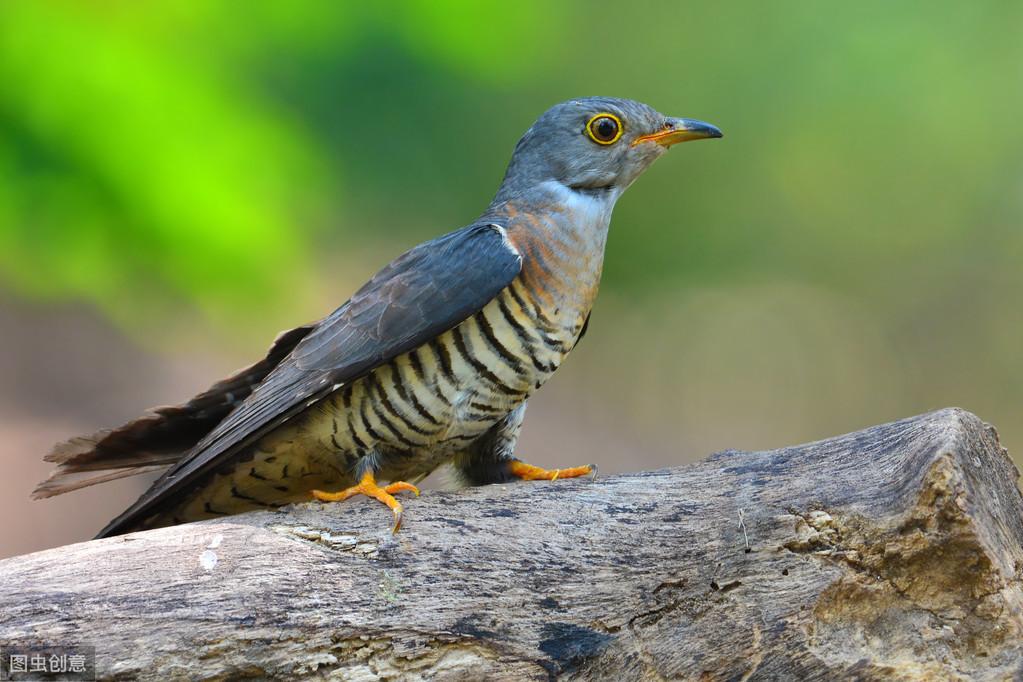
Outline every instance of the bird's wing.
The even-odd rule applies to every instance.
[[[97,538],[124,532],[158,511],[178,493],[226,463],[238,452],[310,405],[380,365],[431,340],[479,311],[513,280],[521,270],[522,256],[508,240],[503,228],[494,224],[475,224],[417,246],[390,263],[332,314],[322,320],[243,402],[129,508],[105,527]]]

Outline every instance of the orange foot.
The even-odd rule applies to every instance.
[[[553,481],[559,478],[572,478],[590,475],[595,479],[597,472],[597,466],[592,464],[562,469],[548,470],[515,459],[510,462],[509,470],[512,475],[523,480],[548,480]]]
[[[373,472],[368,472],[363,475],[358,484],[338,492],[333,493],[316,490],[310,491],[314,498],[326,502],[340,502],[358,494],[374,498],[388,506],[392,510],[394,517],[393,533],[397,533],[402,523],[403,507],[393,495],[400,491],[411,491],[418,497],[419,491],[417,487],[407,482],[394,482],[384,487],[377,486]]]

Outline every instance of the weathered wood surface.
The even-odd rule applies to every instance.
[[[94,643],[102,679],[209,679],[328,677],[336,679],[711,679],[1010,679],[1023,674],[1023,507],[1013,467],[992,428],[965,411],[949,409],[811,444],[766,452],[723,452],[695,465],[588,481],[516,484],[429,494],[409,502],[404,530],[391,537],[386,510],[367,500],[324,506],[314,504],[73,545],[0,562],[0,640]]]

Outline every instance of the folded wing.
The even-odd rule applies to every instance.
[[[521,256],[507,240],[503,227],[492,224],[475,224],[415,247],[385,267],[336,311],[318,323],[255,389],[252,393],[133,505],[101,531],[98,538],[126,532],[231,459],[233,455],[340,387],[398,356],[420,346],[475,314],[511,283],[521,270]]]

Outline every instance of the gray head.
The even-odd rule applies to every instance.
[[[665,116],[646,104],[626,99],[591,97],[571,100],[553,106],[540,117],[518,142],[496,200],[507,200],[552,181],[570,189],[591,193],[604,193],[615,199],[657,158],[675,144],[689,140],[721,137],[722,133],[715,127],[700,121]]]

